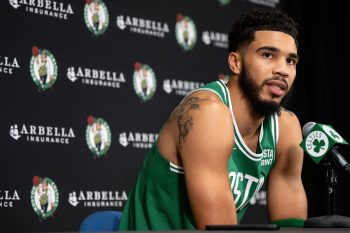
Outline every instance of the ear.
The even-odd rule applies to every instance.
[[[230,52],[228,56],[228,64],[230,69],[233,73],[234,74],[239,75],[241,70],[241,54],[238,52]]]

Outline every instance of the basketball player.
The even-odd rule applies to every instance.
[[[205,229],[205,225],[230,224],[239,224],[246,210],[250,199],[259,191],[263,184],[267,181],[267,206],[270,220],[278,225],[302,227],[307,215],[307,201],[301,178],[303,152],[299,145],[302,140],[300,124],[296,115],[281,107],[294,82],[298,60],[296,23],[290,17],[279,11],[266,11],[252,10],[234,23],[229,34],[229,44],[228,63],[231,73],[228,83],[220,81],[212,82],[192,92],[176,107],[163,127],[156,142],[146,156],[141,172],[125,206],[119,230],[164,230],[187,229]]]

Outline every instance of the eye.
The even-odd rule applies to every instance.
[[[265,51],[262,55],[263,57],[268,58],[272,58],[273,57],[272,53],[266,52]]]
[[[287,58],[286,60],[287,64],[294,65],[298,64],[297,63],[297,60],[292,58]]]

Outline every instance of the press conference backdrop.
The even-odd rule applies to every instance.
[[[88,0],[75,1],[51,0],[8,0],[0,2],[0,84],[1,121],[0,128],[1,153],[0,172],[0,208],[1,230],[17,232],[24,231],[38,232],[43,231],[77,231],[84,218],[92,212],[103,210],[122,210],[124,206],[147,151],[155,140],[162,125],[172,110],[188,92],[214,80],[228,78],[227,57],[227,33],[231,24],[244,12],[251,8],[271,9],[282,8],[285,3],[278,0],[242,0],[172,1],[164,0],[142,1],[130,0],[126,1]],[[251,201],[245,219],[244,223],[267,223],[265,186]],[[310,120],[307,114],[303,111],[304,119]],[[293,109],[303,108],[292,104]]]

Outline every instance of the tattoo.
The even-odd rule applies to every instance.
[[[174,120],[176,119],[176,121],[179,131],[179,146],[180,150],[182,148],[182,144],[186,142],[186,137],[192,128],[193,126],[193,120],[192,116],[189,115],[189,111],[192,110],[200,110],[200,102],[201,102],[208,99],[200,99],[199,97],[193,96],[195,97],[190,97],[184,100],[173,112],[167,122],[169,123]]]
[[[281,108],[282,110],[288,112],[290,115],[291,116],[293,117],[294,115],[295,114],[291,111],[284,108]],[[280,113],[279,116],[281,115]]]

